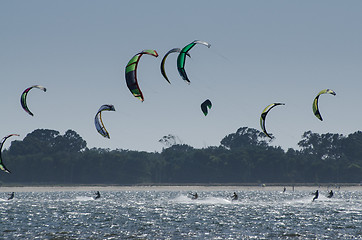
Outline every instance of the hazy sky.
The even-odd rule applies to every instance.
[[[0,136],[18,132],[21,136],[12,140],[20,140],[35,129],[54,129],[63,134],[69,129],[75,130],[87,141],[88,147],[115,148],[150,151],[160,151],[164,146],[157,141],[167,134],[174,134],[184,143],[199,148],[218,145],[223,137],[234,132],[240,127],[248,127],[260,130],[259,121],[261,112],[269,103],[282,102],[287,105],[274,108],[267,117],[267,130],[275,136],[274,145],[296,148],[304,132],[310,130],[321,134],[329,132],[347,134],[361,130],[362,112],[360,108],[362,80],[362,1],[239,1],[146,1],[94,1],[90,0],[64,1],[35,0],[29,1],[10,1],[0,0],[0,57],[1,100]],[[169,55],[166,64],[166,71],[172,84],[168,84],[160,72],[160,62],[165,53],[172,48],[185,46],[194,40],[202,40],[211,43],[211,49],[199,44],[190,51],[192,58],[186,60],[186,68],[191,84],[186,84],[178,74],[176,66],[177,54]],[[138,79],[145,98],[143,103],[131,94],[125,83],[125,66],[134,55],[144,49],[154,49],[161,55],[157,58],[145,55],[141,58],[138,70]],[[110,140],[103,137],[95,130],[94,117],[99,107],[104,104],[113,104],[117,112],[104,112],[103,121],[110,134]],[[318,91],[328,88],[333,89],[338,95],[323,95],[320,99],[320,109],[324,122],[319,121],[312,113],[312,102]],[[24,89],[35,84],[46,86],[47,93],[35,88],[28,94],[28,105],[35,117],[30,116],[20,106],[20,95]],[[213,107],[205,118],[199,105],[208,98],[212,101]]]

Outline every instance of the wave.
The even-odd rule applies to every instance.
[[[236,201],[231,201],[231,200],[219,197],[208,197],[202,198],[204,197],[200,197],[197,199],[192,199],[186,195],[180,195],[171,200],[172,202],[188,204],[230,204],[238,202]]]
[[[75,200],[78,201],[90,201],[95,199],[93,197],[85,196],[77,196]]]

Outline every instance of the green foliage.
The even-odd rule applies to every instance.
[[[27,184],[131,184],[178,183],[258,183],[262,182],[275,183],[281,183],[362,182],[362,132],[358,131],[347,136],[336,134],[319,134],[308,131],[304,133],[299,144],[300,150],[289,149],[285,152],[279,147],[273,147],[269,145],[264,134],[255,129],[243,127],[223,138],[219,146],[197,149],[185,144],[177,144],[177,137],[172,135],[165,136],[160,140],[169,148],[164,148],[161,153],[156,152],[152,153],[118,149],[114,150],[96,148],[88,149],[84,140],[74,130],[68,130],[63,136],[56,130],[38,129],[29,134],[21,141],[13,141],[9,150],[5,150],[2,154],[7,166],[12,172],[11,174],[0,173],[0,182],[4,184],[10,183]]]
[[[236,133],[233,133],[228,135],[221,140],[221,145],[228,149],[234,149],[240,147],[260,146],[265,147],[269,144],[264,140],[267,138],[264,133],[262,133],[258,130],[245,127],[243,127],[238,129]]]

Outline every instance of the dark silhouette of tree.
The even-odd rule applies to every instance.
[[[181,140],[176,136],[171,134],[166,135],[168,136],[164,136],[158,141],[167,147],[170,147],[174,145],[181,144]]]
[[[222,146],[228,149],[234,149],[240,147],[259,146],[263,147],[267,147],[268,145],[265,139],[267,138],[264,134],[259,131],[255,129],[244,127],[237,129],[236,133],[233,133],[228,135],[221,140],[221,146]]]
[[[114,150],[98,148],[88,149],[86,142],[79,134],[72,130],[67,130],[63,136],[58,131],[46,129],[39,129],[30,133],[22,140],[12,141],[9,149],[2,152],[2,156],[11,174],[0,173],[0,183],[37,184],[111,184],[190,183],[282,183],[362,182],[362,132],[358,131],[347,136],[332,133],[320,134],[309,131],[305,132],[298,144],[301,150],[289,149],[285,151],[279,147],[268,146],[269,140],[262,132],[251,128],[243,127],[221,139],[221,145],[198,149],[185,144],[177,144],[176,136],[169,134],[161,139],[168,148],[164,148],[161,152],[144,152],[119,149]]]

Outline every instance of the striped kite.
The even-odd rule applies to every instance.
[[[95,117],[95,126],[97,130],[103,137],[110,138],[109,134],[105,127],[104,126],[101,115],[102,111],[115,111],[115,109],[113,105],[108,105],[108,104],[106,105],[102,105],[99,109]]]
[[[25,89],[21,96],[21,100],[20,98],[21,104],[22,106],[25,111],[32,116],[33,116],[33,114],[29,109],[27,105],[27,96],[29,92],[32,88],[37,88],[43,90],[45,92],[46,92],[46,88],[42,86],[39,85],[35,85],[30,87],[26,89]]]
[[[138,63],[142,55],[145,54],[151,55],[155,57],[158,57],[158,53],[154,50],[143,50],[143,51],[135,55],[128,63],[125,69],[125,76],[127,85],[132,94],[143,102],[144,98],[142,93],[139,87],[137,77],[137,69]]]
[[[160,67],[161,73],[163,76],[167,81],[167,82],[171,84],[166,74],[165,69],[165,64],[166,58],[167,58],[169,54],[177,52],[181,52],[181,49],[179,48],[174,48],[170,50],[169,50],[165,55],[162,60],[161,63]],[[185,54],[189,57],[192,57],[187,53]]]
[[[209,43],[202,41],[196,40],[191,43],[185,46],[181,51],[178,56],[177,61],[177,65],[178,71],[181,77],[189,84],[190,84],[190,80],[189,80],[187,75],[185,69],[184,70],[185,64],[186,56],[188,52],[192,48],[197,44],[202,44],[210,48],[211,45]]]
[[[266,117],[270,110],[275,107],[279,105],[286,105],[283,103],[273,103],[269,105],[268,105],[263,111],[260,118],[260,125],[262,129],[266,136],[272,139],[273,137],[268,133],[266,129],[265,124]]]
[[[331,94],[335,96],[336,94],[333,90],[329,89],[325,89],[321,91],[320,91],[316,97],[315,98],[313,102],[313,112],[316,117],[320,120],[323,121],[323,120],[320,113],[318,103],[319,97],[321,94],[325,94],[327,93]]]
[[[1,154],[2,148],[5,142],[9,137],[14,136],[20,136],[17,134],[11,134],[6,136],[1,140],[0,145],[0,169],[6,172],[7,173],[11,173],[5,166],[2,160]]]

